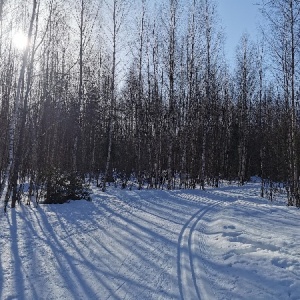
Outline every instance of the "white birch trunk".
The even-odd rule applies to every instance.
[[[9,161],[4,177],[2,191],[2,195],[0,195],[0,202],[4,204],[4,211],[6,211],[7,204],[10,197],[11,187],[9,187],[11,173],[13,169],[14,159],[15,134],[20,103],[21,97],[21,92],[23,85],[25,74],[29,53],[29,44],[24,51],[22,58],[22,63],[19,77],[18,82],[17,89],[14,106],[12,117],[10,121],[9,134]],[[31,18],[30,25],[28,33],[28,41],[30,42],[32,34],[35,15],[37,4],[37,0],[33,0],[33,6]]]

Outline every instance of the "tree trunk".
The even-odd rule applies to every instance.
[[[16,178],[11,177],[13,176],[12,172],[14,167],[15,159],[15,143],[17,122],[22,92],[26,68],[28,60],[29,52],[29,44],[24,51],[22,58],[22,63],[19,77],[18,81],[16,94],[13,113],[10,125],[9,132],[9,163],[6,170],[5,177],[5,186],[11,186],[11,182],[16,186]],[[37,0],[33,0],[33,5],[30,23],[28,34],[28,40],[30,41],[32,36],[34,19],[35,19],[37,4]],[[7,203],[10,196],[10,189],[6,190],[5,208],[6,210]],[[13,198],[11,207],[14,208],[16,201],[16,197]]]

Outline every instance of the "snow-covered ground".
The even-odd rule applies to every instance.
[[[107,193],[102,193],[99,189],[93,188],[92,202],[82,201],[74,201],[61,205],[42,205],[37,208],[22,205],[14,210],[9,209],[6,215],[1,212],[0,227],[0,299],[155,299],[209,299],[273,299],[300,299],[300,210],[277,203],[271,203],[259,197],[259,184],[251,183],[242,187],[234,186],[226,186],[205,191],[195,190],[164,191],[158,190],[125,190],[110,188]]]

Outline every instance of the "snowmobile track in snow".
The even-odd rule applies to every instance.
[[[197,278],[196,275],[194,263],[195,255],[195,242],[193,238],[194,233],[197,231],[196,228],[199,223],[202,219],[205,214],[209,212],[212,208],[220,204],[220,200],[219,202],[212,203],[205,207],[200,209],[186,222],[181,231],[178,239],[177,260],[177,267],[178,279],[180,294],[182,300],[195,299],[203,300],[201,295],[205,294],[203,290],[203,286],[201,283],[201,279]]]

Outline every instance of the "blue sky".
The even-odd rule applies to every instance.
[[[235,58],[235,53],[236,47],[239,42],[241,37],[244,32],[248,33],[254,41],[257,41],[258,32],[259,32],[258,26],[261,19],[261,16],[257,5],[252,5],[255,3],[259,3],[259,0],[215,0],[218,6],[218,10],[224,29],[226,37],[225,52],[230,64],[234,64]]]

